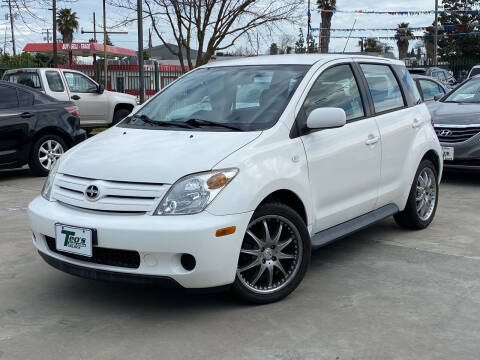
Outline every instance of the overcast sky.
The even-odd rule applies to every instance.
[[[355,28],[395,28],[400,22],[409,22],[412,27],[429,26],[433,23],[433,15],[401,16],[338,13],[333,16],[332,28],[350,28],[357,18]],[[367,0],[337,0],[337,9],[342,10],[385,10],[389,11],[400,10],[430,10],[434,8],[434,0],[403,0],[389,1]],[[96,11],[97,23],[102,22],[102,0],[79,0],[75,3],[65,5],[76,11],[79,18],[80,27],[86,30],[93,31],[93,26],[92,12]],[[46,35],[41,33],[42,28],[52,27],[50,22],[31,24],[31,30],[27,28],[18,21],[16,27],[17,53],[29,42],[43,42]],[[133,24],[126,29],[130,33],[127,35],[112,35],[111,40],[115,45],[136,50],[137,42],[136,24]],[[0,8],[0,43],[3,48],[5,33],[8,41],[10,36],[9,22],[5,21],[6,8]],[[108,25],[116,23],[122,19],[122,14],[116,9],[107,6],[107,21]],[[383,31],[379,32],[366,31],[362,32],[354,31],[351,36],[393,36],[394,32]],[[343,51],[347,39],[332,39],[330,45],[330,51]],[[312,4],[312,28],[320,26],[320,16]],[[87,41],[93,35],[79,33],[74,34],[74,41]],[[358,51],[358,39],[351,39],[348,44],[347,51]],[[35,9],[36,14],[50,20],[51,16],[49,11],[45,9]],[[286,32],[296,37],[298,33],[298,27],[292,26],[284,28]],[[147,21],[144,25],[144,46],[148,44],[147,32],[150,25]],[[263,52],[267,51],[270,41],[279,41],[275,38],[265,43],[261,50]],[[306,32],[306,25],[307,1],[305,1],[305,19],[304,32]],[[153,45],[159,45],[159,40],[153,36]],[[348,33],[332,32],[332,35],[348,35]],[[389,41],[391,45],[396,49],[395,41]],[[7,50],[11,52],[10,44],[7,42]],[[410,44],[411,48],[416,41],[411,40]],[[60,1],[59,8],[66,6]],[[422,31],[417,31],[415,35],[421,35]],[[315,0],[311,0],[313,4],[317,4]],[[166,38],[173,41],[171,36]],[[240,47],[243,42],[239,42]]]

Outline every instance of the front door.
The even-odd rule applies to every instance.
[[[347,124],[340,128],[321,130],[302,136],[308,162],[310,184],[312,197],[314,202],[315,221],[313,231],[317,232],[339,224],[374,210],[380,178],[381,154],[380,134],[374,118],[366,117],[364,102],[359,90],[358,83],[350,64],[343,63],[329,68],[322,72],[315,81],[309,92],[299,113],[297,121],[305,121],[308,116],[313,109],[324,107],[337,107],[345,110],[347,117]]]
[[[98,125],[110,123],[112,119],[107,119],[108,109],[108,102],[106,93],[99,94],[97,88],[97,84],[83,74],[76,72],[64,71],[64,75],[69,88],[71,100],[73,100],[79,108],[81,123],[84,126]]]

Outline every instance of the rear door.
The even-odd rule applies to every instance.
[[[29,130],[35,120],[35,116],[31,109],[34,99],[32,94],[26,91],[19,91],[14,87],[4,85],[0,85],[0,164],[8,164],[20,162],[26,162],[28,154],[29,143],[28,142]]]
[[[97,84],[83,74],[66,70],[62,71],[70,93],[70,98],[75,102],[79,109],[82,126],[90,126],[103,124],[111,122],[111,119],[107,120],[108,108],[108,99],[106,93],[99,94],[97,88]]]
[[[347,63],[343,60],[321,71],[311,87],[297,116],[298,126],[304,126],[307,117],[313,109],[324,107],[338,107],[345,110],[347,117],[347,124],[340,128],[328,129],[311,132],[301,137],[305,150],[308,162],[310,185],[313,199],[315,215],[314,232],[318,232],[372,211],[376,202],[380,176],[381,155],[380,134],[374,118],[369,117],[364,101],[365,93],[358,80],[358,76],[351,63]]]
[[[422,106],[420,96],[413,80],[405,67],[397,67],[390,64],[383,64],[370,61],[361,61],[359,65],[365,77],[372,101],[376,121],[379,128],[382,141],[381,168],[381,178],[379,190],[379,195],[376,208],[389,204],[402,195],[404,191],[403,174],[406,164],[407,157],[409,156],[416,133],[422,125],[421,112],[415,107]],[[399,85],[405,83],[405,89]]]

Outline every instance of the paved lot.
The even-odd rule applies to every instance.
[[[400,229],[389,219],[314,253],[310,269],[302,285],[284,301],[268,306],[247,306],[225,294],[199,295],[172,293],[157,289],[93,282],[69,276],[51,268],[40,259],[31,244],[25,209],[28,203],[41,189],[43,179],[31,177],[26,170],[0,172],[0,359],[63,359],[263,359],[267,360],[334,359],[480,359],[480,175],[447,175],[441,187],[441,198],[436,220],[428,230],[411,233]]]

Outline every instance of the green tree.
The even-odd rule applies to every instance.
[[[113,46],[113,44],[111,40],[109,35],[107,33],[106,40],[106,44],[109,45]]]
[[[333,12],[321,12],[321,16],[320,45],[320,53],[328,53],[329,48],[330,36],[331,20],[333,16]],[[317,0],[317,6],[319,10],[332,10],[336,9],[336,0]]]
[[[476,59],[480,58],[480,37],[476,36],[468,36],[464,37],[439,37],[438,46],[438,54],[442,60],[451,61],[461,58],[466,59]],[[480,22],[480,13],[474,13],[458,12],[444,11],[439,17],[439,21],[442,25],[451,24],[469,24],[468,27],[450,30],[448,29],[438,32],[441,34],[453,35],[457,33],[468,33],[480,31],[479,20]],[[478,8],[478,0],[443,0],[443,6],[445,9],[458,10],[470,10]]]
[[[57,13],[57,22],[58,30],[62,36],[62,40],[65,44],[73,41],[73,33],[78,29],[79,25],[78,18],[76,12],[72,12],[70,8],[60,9]]]
[[[374,38],[367,38],[364,47],[364,52],[382,53],[383,51],[383,47],[380,41]]]
[[[408,50],[409,46],[409,39],[405,39],[405,37],[409,37],[413,35],[412,31],[409,28],[409,23],[400,23],[402,24],[398,24],[398,27],[395,36],[398,40],[397,39],[397,44],[399,55],[399,59],[403,59],[407,57]]]
[[[270,46],[269,53],[271,55],[276,55],[280,52],[279,51],[278,47],[276,43],[272,43]]]
[[[306,52],[305,43],[303,32],[303,31],[300,27],[299,31],[299,35],[298,39],[295,43],[295,53],[298,54],[304,53]]]

